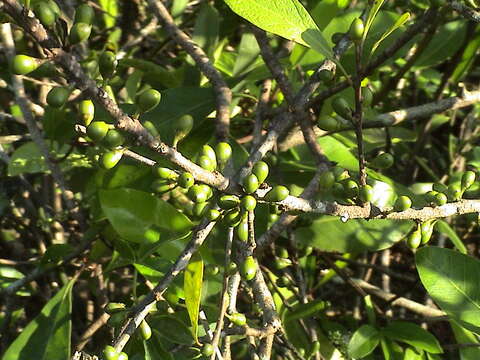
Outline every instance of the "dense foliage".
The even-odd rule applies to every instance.
[[[207,358],[212,359],[457,359],[480,359],[480,308],[478,214],[480,210],[480,170],[478,63],[476,54],[480,46],[480,17],[474,1],[462,3],[439,0],[392,1],[306,0],[123,0],[68,1],[44,0],[0,0],[0,28],[0,351],[3,360],[60,359],[150,360]]]

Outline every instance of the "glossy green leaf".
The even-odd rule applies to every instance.
[[[381,334],[391,339],[406,343],[418,349],[421,349],[434,354],[443,353],[443,351],[437,339],[429,332],[418,325],[410,322],[400,321],[393,321],[383,328]]]
[[[353,335],[348,344],[348,353],[351,357],[360,359],[372,353],[379,343],[380,339],[379,333],[377,329],[370,325],[363,325],[355,331]]]
[[[13,342],[6,351],[1,360],[44,360],[57,359],[66,360],[70,359],[71,340],[71,321],[72,299],[72,289],[76,279],[74,279],[69,282],[44,306],[39,315],[26,326],[18,337]]]
[[[195,341],[198,341],[197,337],[198,333],[198,321],[200,306],[202,291],[203,277],[204,263],[199,253],[196,253],[191,259],[185,270],[184,277],[184,285],[185,301],[192,326],[192,331]]]
[[[457,249],[459,251],[464,254],[467,254],[467,250],[461,239],[459,237],[455,231],[448,223],[443,220],[438,220],[435,225],[435,229],[447,236],[452,242]]]
[[[149,324],[156,334],[158,330],[158,335],[175,344],[179,344],[191,346],[192,342],[192,336],[191,332],[185,324],[178,318],[173,316],[167,315],[156,315],[149,318]]]
[[[452,83],[456,83],[466,74],[473,64],[476,57],[477,52],[480,47],[480,26],[477,25],[474,33],[471,37],[471,39],[462,54],[460,60],[457,64],[452,74],[450,79]]]
[[[159,238],[163,241],[182,233],[188,232],[192,225],[189,219],[170,204],[149,193],[144,192],[132,189],[121,188],[112,190],[100,190],[99,195],[100,201],[103,211],[116,231],[125,239],[129,241],[141,243],[157,242]]]
[[[105,23],[105,27],[108,28],[114,27],[116,22],[116,18],[118,15],[118,7],[117,0],[99,0],[99,3],[101,7],[104,12],[103,14],[103,18]]]
[[[416,252],[416,264],[422,283],[432,298],[440,307],[443,310],[461,324],[465,328],[476,333],[480,333],[480,296],[479,285],[477,275],[480,271],[480,261],[469,256],[449,249],[434,247],[425,247]]]
[[[460,360],[480,359],[480,347],[480,343],[477,336],[473,333],[457,324],[455,321],[451,320],[450,323],[456,340],[459,346]],[[462,347],[461,344],[479,344],[478,346],[472,346]]]
[[[164,348],[158,337],[161,336],[156,329],[152,329],[153,331],[153,336],[147,341],[143,341],[145,356],[144,360],[156,360],[160,359],[165,360],[172,360],[174,359],[173,355]]]
[[[225,0],[228,6],[236,13],[257,26],[267,31],[309,47],[313,43],[317,51],[328,57],[332,57],[332,52],[325,39],[312,18],[308,12],[298,0],[245,0],[241,1],[233,0]]]
[[[238,54],[235,60],[232,76],[239,76],[247,72],[252,69],[255,64],[258,64],[260,49],[254,35],[250,33],[246,33],[242,35],[242,37],[238,49]]]
[[[199,12],[197,13],[192,37],[192,40],[199,46],[211,57],[214,51],[218,41],[219,33],[219,15],[217,10],[211,5],[205,2],[201,7]]]
[[[363,36],[364,40],[367,36],[369,31],[379,11],[385,0],[374,0],[373,4],[369,11],[367,18],[365,22],[365,26]]]
[[[402,14],[392,26],[392,27],[387,30],[378,41],[376,41],[372,48],[369,54],[373,54],[383,40],[384,40],[392,33],[399,28],[408,21],[410,17],[410,13],[406,13]]]
[[[312,301],[305,304],[300,303],[294,306],[286,312],[285,316],[284,321],[287,322],[309,317],[314,315],[319,312],[326,309],[327,305],[325,301],[319,299],[319,300]]]

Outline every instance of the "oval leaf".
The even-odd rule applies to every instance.
[[[354,333],[348,345],[348,352],[351,357],[356,358],[362,358],[366,356],[372,352],[378,345],[380,340],[378,332],[375,328],[370,325],[364,325],[357,329]]]
[[[184,285],[185,301],[192,326],[192,330],[195,341],[199,342],[197,338],[198,328],[198,322],[203,280],[203,261],[199,253],[196,253],[191,259],[185,270],[184,279]]]
[[[444,353],[437,339],[429,332],[418,325],[409,322],[399,321],[394,321],[382,330],[382,334],[393,340],[404,342],[418,349],[421,349],[433,354]]]

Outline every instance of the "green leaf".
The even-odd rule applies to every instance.
[[[99,195],[100,201],[103,211],[111,223],[114,229],[126,240],[139,243],[152,242],[157,242],[161,235],[161,240],[165,241],[182,233],[188,232],[192,225],[188,218],[167,202],[149,193],[144,192],[132,189],[121,188],[112,190],[100,190]]]
[[[408,21],[410,17],[410,13],[406,12],[408,13],[405,13],[399,18],[397,20],[392,26],[391,28],[386,31],[378,41],[376,41],[372,48],[369,55],[373,54],[383,40],[386,38],[393,32],[397,29],[401,27],[404,23]]]
[[[453,250],[435,247],[425,247],[417,251],[416,256],[416,263],[420,278],[424,286],[432,298],[447,314],[451,316],[465,328],[476,333],[480,333],[480,294],[477,276],[480,272],[480,262],[472,257],[465,255]]]
[[[348,344],[348,353],[351,357],[360,359],[372,353],[379,343],[380,339],[379,334],[377,329],[370,325],[364,325],[357,329],[354,333]]]
[[[238,54],[235,60],[232,76],[239,76],[247,72],[253,68],[256,64],[259,59],[260,50],[257,42],[254,35],[250,33],[246,33],[242,35],[242,37],[238,49]]]
[[[365,40],[369,31],[378,12],[383,4],[385,0],[374,0],[373,6],[371,8],[368,14],[367,21],[366,19],[365,26],[363,36],[363,40]]]
[[[480,26],[477,25],[474,33],[471,37],[471,39],[462,54],[460,60],[457,64],[450,79],[452,83],[456,83],[462,78],[464,74],[466,74],[471,67],[476,57],[477,52],[480,47]]]
[[[179,319],[173,316],[167,315],[156,315],[149,318],[149,323],[151,327],[155,332],[158,331],[158,335],[162,337],[175,344],[179,344],[191,346],[192,342],[192,338],[191,333],[187,326]]]
[[[26,326],[6,351],[2,360],[48,360],[53,359],[66,360],[70,359],[71,339],[72,288],[76,278],[69,282],[44,306],[39,315]]]
[[[185,301],[192,326],[192,331],[195,341],[198,342],[197,336],[198,334],[198,321],[201,298],[203,278],[203,270],[204,268],[203,261],[199,253],[196,253],[191,259],[185,270],[184,277],[184,285]]]
[[[103,18],[105,23],[105,27],[108,28],[114,27],[116,22],[116,18],[118,15],[118,9],[117,0],[99,0],[99,3],[101,7],[104,12],[103,14]]]
[[[460,360],[480,359],[480,344],[478,340],[477,336],[473,333],[465,329],[456,323],[455,321],[451,320],[450,323],[456,340],[459,346]],[[461,344],[479,344],[476,348],[475,346],[462,347]]]
[[[174,359],[171,353],[165,350],[162,344],[158,338],[160,335],[156,329],[152,329],[153,331],[153,336],[147,341],[143,341],[144,348],[145,354],[145,360],[158,360],[156,359],[172,360]]]
[[[219,15],[217,10],[211,5],[207,3],[204,3],[197,14],[193,33],[192,40],[206,52],[206,54],[212,57],[212,55],[218,42],[219,32]]]
[[[440,232],[447,236],[452,242],[453,244],[457,249],[459,251],[464,254],[467,254],[467,250],[461,239],[458,236],[455,231],[448,223],[443,220],[438,220],[435,225],[435,228]]]
[[[402,321],[393,321],[384,328],[382,329],[381,334],[393,340],[404,342],[418,349],[421,349],[433,354],[444,353],[437,339],[429,332],[418,325],[413,323]]]
[[[305,46],[312,46],[311,42],[321,54],[327,57],[332,57],[332,51],[323,35],[308,12],[298,0],[224,0],[227,4],[234,12],[262,29],[296,42]]]
[[[284,321],[287,322],[300,319],[309,317],[320,311],[324,310],[327,306],[325,301],[319,299],[319,300],[312,301],[305,304],[301,303],[294,306],[286,312]]]

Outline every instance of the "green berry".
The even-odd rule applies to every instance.
[[[318,180],[318,184],[322,190],[331,188],[335,182],[335,175],[330,171],[326,171],[320,175],[320,179]]]
[[[448,186],[448,198],[452,201],[457,201],[461,199],[463,194],[463,192],[459,183],[453,183]]]
[[[109,130],[109,125],[106,123],[102,121],[93,121],[95,122],[91,122],[86,131],[87,134],[94,142],[99,143],[106,135]]]
[[[394,210],[398,212],[404,211],[412,207],[412,203],[411,199],[407,196],[399,196],[396,201],[394,205]]]
[[[229,275],[233,275],[234,274],[238,271],[237,264],[233,261],[229,263],[227,268],[226,271]]]
[[[333,80],[335,75],[334,72],[331,71],[327,69],[323,69],[319,71],[318,76],[319,80],[327,84],[328,84]]]
[[[208,200],[208,191],[207,191],[200,185],[195,185],[191,186],[187,194],[191,200],[197,203],[204,202]]]
[[[381,153],[372,160],[369,165],[373,168],[378,169],[386,169],[390,168],[393,164],[394,163],[394,159],[392,155],[388,153]]]
[[[432,187],[434,191],[439,192],[445,193],[448,192],[448,187],[445,185],[441,183],[434,183]]]
[[[256,175],[254,174],[250,174],[243,179],[243,187],[244,191],[248,194],[254,193],[258,188],[260,184],[259,185],[259,181]]]
[[[362,90],[362,105],[367,107],[371,105],[373,100],[373,92],[367,87],[363,87]]]
[[[79,106],[79,110],[81,117],[82,123],[86,126],[90,125],[94,117],[95,109],[94,103],[90,100],[84,100],[80,102]]]
[[[216,159],[217,157],[219,164],[224,164],[231,158],[232,154],[232,150],[231,145],[225,142],[219,142],[215,147]]]
[[[374,192],[373,187],[367,184],[365,185],[360,187],[359,193],[359,197],[362,202],[367,203],[365,202],[370,202],[372,201]]]
[[[141,335],[144,340],[148,340],[150,339],[152,335],[152,331],[151,328],[148,323],[144,320],[143,320],[139,326]]]
[[[192,213],[194,217],[199,218],[200,218],[207,212],[209,204],[208,202],[202,202],[198,203],[195,203],[192,209]]]
[[[199,166],[208,171],[212,172],[214,171],[216,167],[216,163],[212,161],[213,160],[209,157],[205,155],[201,155],[198,159],[197,162]]]
[[[422,239],[422,236],[420,226],[418,226],[417,229],[410,234],[407,239],[407,245],[412,249],[414,249],[418,248],[421,243]]]
[[[43,25],[47,27],[48,27],[52,26],[55,22],[57,18],[57,15],[47,2],[42,1],[37,4],[34,9],[35,14]]]
[[[155,125],[150,121],[146,120],[147,121],[143,121],[143,125],[145,128],[153,137],[158,138],[160,137],[160,135]]]
[[[344,195],[348,198],[352,199],[357,197],[359,193],[359,189],[358,184],[355,180],[351,179],[348,179],[350,180],[346,180],[343,184],[344,190]]]
[[[193,176],[192,174],[188,172],[185,172],[181,174],[178,179],[178,185],[183,188],[185,189],[189,189],[192,185],[193,186],[195,181]]]
[[[289,258],[289,254],[287,249],[285,247],[281,246],[277,246],[275,250],[275,254],[280,258]]]
[[[107,304],[104,310],[107,313],[111,315],[112,314],[124,311],[126,310],[126,305],[123,303],[121,303],[111,302]]]
[[[333,117],[329,115],[322,115],[318,118],[317,125],[321,130],[328,131],[335,131],[339,130],[340,126],[339,122]]]
[[[116,166],[121,159],[123,155],[123,151],[117,150],[113,150],[105,153],[101,156],[100,161],[101,166],[105,169],[111,169]]]
[[[46,0],[46,1],[52,10],[57,16],[57,17],[61,15],[61,11],[55,0]]]
[[[345,34],[343,33],[337,32],[333,34],[332,33],[331,39],[334,44],[338,44],[341,41]]]
[[[147,90],[142,92],[137,98],[136,104],[138,108],[139,112],[144,113],[148,112],[154,109],[159,103],[161,99],[161,93],[154,89],[149,89]]]
[[[240,241],[247,242],[249,238],[249,231],[247,218],[245,218],[243,222],[242,220],[235,228],[235,232],[237,236],[237,237]]]
[[[117,360],[128,360],[128,356],[125,352],[121,352],[118,356]]]
[[[223,195],[219,198],[218,202],[218,206],[223,209],[228,210],[237,207],[240,203],[240,198],[235,195]]]
[[[238,326],[244,326],[246,323],[246,317],[244,314],[240,313],[234,313],[229,316],[229,320],[234,324]]]
[[[161,179],[170,180],[174,180],[178,178],[180,176],[173,170],[168,168],[162,167],[155,167],[154,171],[156,175],[157,176]]]
[[[79,23],[92,24],[95,15],[94,10],[90,6],[86,4],[81,4],[75,11],[75,16],[74,21],[75,23]]]
[[[346,179],[350,177],[350,176],[347,170],[339,166],[336,166],[331,170],[335,177],[335,181],[339,182]]]
[[[251,195],[247,195],[242,198],[241,203],[242,208],[246,211],[253,211],[255,208],[257,203],[256,199],[252,196]]]
[[[106,147],[112,149],[119,147],[124,143],[125,139],[121,132],[115,129],[110,129],[102,140],[102,144]]]
[[[433,231],[435,222],[431,220],[429,221],[423,222],[421,225],[421,244],[425,244],[429,242],[431,238]]]
[[[430,204],[435,203],[436,201],[436,196],[438,193],[437,191],[431,190],[432,191],[428,191],[425,195],[425,201]]]
[[[202,355],[206,358],[210,358],[214,351],[213,345],[209,343],[205,343],[202,348]]]
[[[461,180],[461,189],[464,191],[471,187],[475,181],[476,174],[472,171],[467,171],[463,173]]]
[[[119,354],[118,354],[113,346],[108,345],[104,347],[103,354],[105,360],[118,360]]]
[[[275,283],[278,287],[283,288],[288,287],[291,283],[290,279],[286,276],[280,276],[282,277],[277,278]]]
[[[168,181],[169,180],[160,179],[156,179],[151,185],[152,190],[157,193],[159,194],[163,194],[168,192],[172,190],[176,187],[176,183]]]
[[[253,167],[252,169],[252,173],[257,177],[259,183],[261,184],[265,181],[268,176],[269,172],[269,168],[268,164],[262,161],[258,161]]]
[[[203,145],[202,148],[200,155],[201,156],[207,156],[215,165],[217,161],[216,157],[216,154],[213,148],[209,145]]]
[[[251,256],[247,256],[242,264],[241,269],[241,274],[244,279],[248,281],[252,280],[254,278],[257,271],[257,265],[254,258]]]
[[[71,44],[74,45],[84,41],[88,39],[91,33],[91,25],[83,23],[75,23],[72,27],[70,31],[69,38]]]
[[[265,195],[264,200],[270,202],[279,202],[284,200],[288,197],[289,193],[289,189],[282,185],[278,185],[276,186],[275,186]]]
[[[99,59],[99,64],[98,62],[99,67],[100,75],[101,73],[103,79],[108,79],[112,77],[115,72],[117,65],[116,55],[112,52],[110,51],[106,51],[101,54],[101,55]]]
[[[242,220],[243,218],[242,214],[239,209],[234,208],[230,210],[225,214],[224,219],[228,226],[233,227],[238,226]]]
[[[39,59],[34,58],[26,55],[16,55],[13,60],[12,63],[12,72],[17,75],[25,75],[37,69],[43,62]]]
[[[276,257],[274,261],[274,265],[275,269],[280,270],[284,269],[292,265],[292,261],[290,259],[286,258],[280,258]]]
[[[336,113],[342,117],[347,119],[351,119],[352,115],[352,111],[347,101],[343,98],[338,96],[332,100],[332,107]]]
[[[363,37],[364,29],[365,29],[363,21],[359,18],[357,18],[352,21],[349,31],[349,35],[352,41],[357,42],[361,41]]]
[[[194,124],[194,120],[192,116],[188,114],[186,114],[182,116],[176,121],[175,122],[173,126],[174,130],[174,135],[173,146],[175,147],[179,141],[180,141],[188,135],[193,128]]]
[[[65,105],[67,101],[70,94],[70,90],[68,88],[62,87],[54,87],[48,93],[46,98],[47,104],[55,108],[60,108]]]
[[[443,193],[437,193],[435,196],[434,204],[438,206],[441,206],[446,204],[448,200],[447,195],[446,195]]]
[[[220,211],[219,211],[215,209],[209,209],[206,214],[207,219],[210,221],[215,221],[219,219],[221,215]]]

